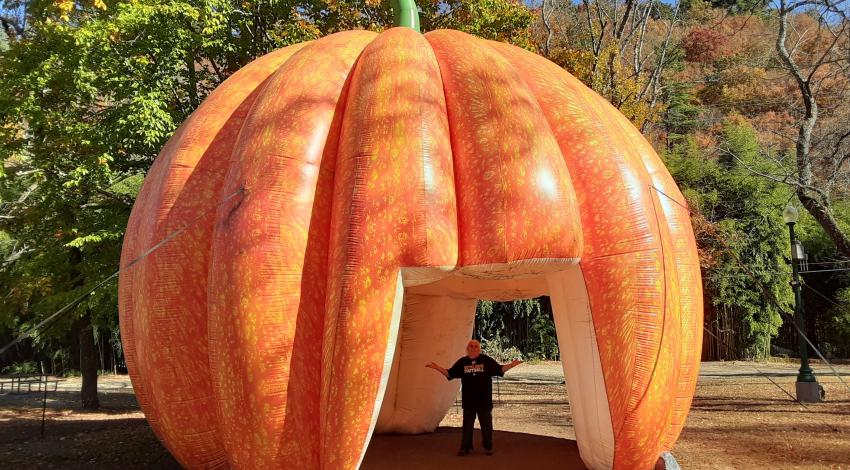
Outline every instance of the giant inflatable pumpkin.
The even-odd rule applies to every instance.
[[[697,380],[701,317],[701,283],[694,239],[680,192],[649,144],[617,110],[558,66],[528,51],[448,30],[419,34],[415,22],[380,33],[350,31],[282,49],[250,63],[217,88],[172,137],[152,166],[130,217],[122,257],[123,266],[150,252],[120,275],[120,314],[123,342],[134,389],[152,429],[184,467],[353,469],[359,466],[373,432],[432,432],[454,400],[459,385],[423,367],[429,360],[448,365],[462,354],[472,329],[476,299],[504,300],[547,295],[551,297],[579,451],[588,468],[651,469],[661,453],[672,448],[684,424]],[[148,251],[177,230],[156,251]]]

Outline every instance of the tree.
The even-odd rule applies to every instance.
[[[23,38],[28,31],[25,12],[29,2],[28,0],[11,0],[3,2],[3,7],[0,11],[0,51],[5,50],[9,43]]]
[[[19,334],[85,293],[117,269],[123,234],[133,201],[148,168],[163,144],[211,90],[246,63],[277,48],[349,28],[385,29],[391,22],[389,2],[304,0],[300,1],[221,0],[57,1],[4,0],[0,20],[9,50],[0,50],[0,252],[0,281],[4,298],[0,305],[0,327]],[[108,341],[117,334],[117,293],[114,282],[88,296],[34,338],[36,347],[58,351],[68,347],[79,352],[83,377],[83,406],[97,407],[97,343]],[[521,3],[510,0],[459,0],[452,2],[424,2],[422,16],[426,27],[457,27],[493,39],[510,40],[526,46],[531,15]]]
[[[722,8],[734,14],[742,14],[765,9],[768,3],[766,0],[712,0],[711,5],[716,8]]]
[[[423,9],[421,16],[423,31],[438,29],[454,29],[463,31],[483,38],[510,43],[528,49],[534,49],[530,28],[534,20],[533,12],[522,2],[514,0],[450,0],[425,2],[419,7]]]
[[[824,231],[818,222],[808,212],[802,212],[796,230],[798,238],[805,248],[806,258],[802,279],[804,287],[802,291],[806,323],[806,333],[826,357],[850,358],[850,277],[850,263],[840,261],[841,256],[831,238]],[[834,206],[837,220],[842,223],[844,230],[850,230],[850,201],[837,200]],[[785,340],[787,348],[797,350],[797,331],[790,323],[781,333],[780,338]]]
[[[828,328],[835,332],[835,341],[832,343],[837,351],[828,351],[844,357],[850,353],[850,322],[850,286],[840,289],[837,293],[836,298],[838,302],[830,311]]]
[[[788,283],[791,277],[781,254],[788,252],[786,231],[780,216],[788,191],[749,172],[743,165],[761,162],[756,132],[743,120],[729,124],[724,128],[719,159],[700,149],[691,137],[664,155],[668,167],[682,189],[695,215],[694,225],[700,252],[707,297],[714,306],[733,312],[736,324],[720,326],[741,333],[736,342],[743,356],[757,358],[769,356],[771,338],[775,337],[782,322],[780,308],[789,309],[792,299]],[[761,285],[783,304],[777,307],[764,296]]]
[[[699,109],[695,102],[691,87],[686,84],[677,82],[672,82],[667,88],[665,99],[667,106],[664,114],[663,121],[667,138],[667,150],[670,150],[672,146],[681,143],[691,133],[697,128],[698,124]]]
[[[728,42],[726,36],[719,32],[714,30],[698,26],[693,28],[682,38],[681,43],[685,53],[685,59],[692,62],[709,63],[725,55]]]
[[[541,24],[538,28],[544,36],[540,41],[543,55],[562,66],[608,100],[642,130],[659,118],[662,107],[660,101],[664,88],[665,74],[671,62],[671,54],[674,44],[674,34],[680,22],[678,3],[670,11],[655,0],[588,0],[578,3],[555,0],[544,0],[541,7]]]
[[[821,116],[821,105],[831,90],[831,83],[843,77],[843,84],[839,86],[839,93],[829,98],[845,104],[850,97],[847,91],[847,81],[850,76],[850,33],[845,2],[834,3],[828,0],[798,1],[779,0],[776,47],[780,61],[795,81],[803,109],[797,109],[800,115],[794,145],[793,166],[782,167],[783,171],[777,174],[761,173],[765,177],[792,186],[799,201],[831,237],[839,251],[850,259],[850,234],[843,230],[835,217],[832,200],[834,189],[846,190],[850,185],[850,127],[846,124],[847,110],[841,107],[826,110],[844,117],[834,126],[824,126]],[[805,22],[815,30],[812,34],[796,33],[791,22],[795,20]],[[808,15],[791,16],[798,11],[806,11]]]

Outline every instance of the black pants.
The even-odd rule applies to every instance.
[[[492,439],[493,426],[492,425],[492,408],[463,408],[463,428],[461,449],[473,449],[473,431],[475,419],[477,414],[482,433],[482,444],[485,449],[491,450],[493,446]]]

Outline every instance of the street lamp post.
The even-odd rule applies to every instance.
[[[795,322],[798,328],[798,342],[801,364],[797,378],[796,386],[797,398],[800,402],[807,402],[812,403],[821,401],[820,387],[809,364],[807,344],[802,332],[805,331],[805,324],[801,293],[801,285],[799,271],[799,264],[804,258],[803,246],[797,242],[795,235],[794,227],[799,217],[798,211],[790,202],[783,212],[783,219],[788,226],[791,244],[792,286],[794,294],[795,306]]]

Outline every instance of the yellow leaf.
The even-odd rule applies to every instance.
[[[73,10],[74,6],[75,5],[73,0],[57,0],[56,5],[59,9],[62,12],[66,14]]]
[[[106,10],[107,8],[106,4],[102,1],[104,0],[94,0],[93,5],[97,8],[102,10]]]

